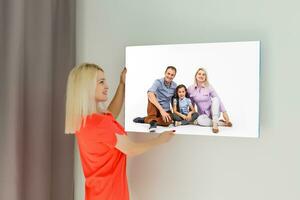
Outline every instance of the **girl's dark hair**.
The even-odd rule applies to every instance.
[[[186,92],[186,93],[185,97],[188,98],[189,98],[189,94],[188,94],[186,86],[183,84],[181,84],[177,86],[175,92],[174,96],[172,98],[172,108],[173,106],[174,99],[178,100],[176,101],[177,103],[176,107],[178,112],[180,112],[179,104],[179,100],[178,91],[179,89],[184,88]]]

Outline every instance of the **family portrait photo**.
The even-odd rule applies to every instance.
[[[176,130],[176,134],[245,137],[259,137],[259,87],[260,41],[248,41],[246,42],[203,43],[195,44],[156,45],[142,46],[131,46],[126,48],[126,64],[127,70],[125,105],[125,131],[140,132],[159,133],[166,130]]]

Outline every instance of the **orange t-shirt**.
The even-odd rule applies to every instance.
[[[126,155],[117,149],[115,147],[117,141],[116,134],[126,134],[123,127],[116,121],[112,115],[108,113],[102,114],[95,113],[95,114],[87,116],[85,126],[80,128],[80,130],[76,132],[77,141],[79,146],[79,150],[85,179],[85,200],[129,200],[129,196],[126,172]]]

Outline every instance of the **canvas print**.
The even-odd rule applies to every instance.
[[[245,137],[259,137],[259,78],[260,56],[260,41],[247,41],[245,42],[205,43],[193,44],[154,45],[144,46],[130,46],[126,48],[126,64],[127,70],[125,104],[125,127],[126,131],[136,132],[159,133],[166,130],[176,130],[176,134]]]

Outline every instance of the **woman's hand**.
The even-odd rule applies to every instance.
[[[229,117],[227,113],[228,112],[224,112],[222,113],[223,115],[224,120],[220,120],[224,122],[225,126],[230,127],[232,127],[232,123],[230,122]]]
[[[143,153],[153,148],[154,147],[168,142],[174,135],[175,130],[173,131],[167,131],[163,132],[156,137],[146,141],[137,143],[128,138],[130,137],[126,135],[124,135],[116,134],[117,140],[116,146],[115,147],[125,154],[129,156],[135,156]]]
[[[222,113],[223,115],[225,126],[232,127],[232,123],[231,123],[228,115],[227,112],[224,112]]]
[[[171,131],[165,131],[159,134],[159,137],[158,135],[159,140],[161,143],[162,144],[166,143],[171,140],[171,139],[174,135],[175,130]]]
[[[120,80],[120,84],[125,84],[126,80],[126,77],[127,69],[125,66],[121,73]]]
[[[121,73],[120,78],[120,82],[118,86],[117,90],[112,100],[107,109],[107,110],[111,112],[115,118],[117,118],[120,112],[124,101],[125,91],[125,86],[126,74],[127,70],[125,66]]]

